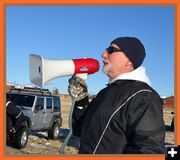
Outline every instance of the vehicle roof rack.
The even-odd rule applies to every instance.
[[[14,92],[23,93],[21,92],[26,93],[33,93],[43,95],[50,95],[51,97],[51,91],[50,93],[49,89],[35,88],[27,87],[23,87],[25,88],[14,88],[8,92]]]

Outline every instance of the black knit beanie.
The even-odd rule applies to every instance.
[[[124,53],[129,59],[132,62],[134,69],[138,68],[142,63],[145,57],[146,53],[145,54],[145,49],[143,45],[140,40],[135,37],[121,37],[117,38],[110,43],[112,44],[116,44]]]

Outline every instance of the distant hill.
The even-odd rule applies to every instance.
[[[169,96],[171,97],[161,97],[163,101],[164,104],[163,105],[164,108],[167,108],[174,109],[174,96]],[[6,92],[7,92],[15,88],[22,88],[23,89],[22,85],[21,87],[20,85],[16,86],[12,84],[6,84]],[[70,94],[56,94],[58,95],[62,98],[68,100],[69,99],[70,100],[71,99],[69,95]],[[92,95],[91,94],[90,99],[93,99],[91,98],[95,96]]]

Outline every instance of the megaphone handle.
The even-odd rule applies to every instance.
[[[60,152],[59,150],[60,154],[64,154],[64,151],[65,147],[67,144],[72,134],[72,116],[75,104],[76,99],[75,96],[72,100],[72,104],[71,109],[69,115],[68,124],[69,122],[69,132],[65,139],[63,144],[61,145],[60,150]]]

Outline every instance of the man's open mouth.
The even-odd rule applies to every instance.
[[[109,64],[108,62],[103,61],[104,65]]]

